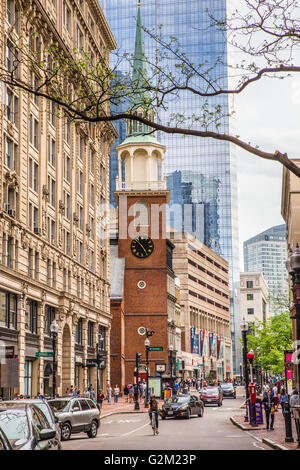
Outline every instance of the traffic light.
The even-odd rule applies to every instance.
[[[136,367],[140,367],[141,363],[141,359],[142,355],[141,353],[136,353]]]

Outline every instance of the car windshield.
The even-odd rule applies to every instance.
[[[226,384],[221,384],[221,387],[224,389],[232,389],[233,387],[234,386],[230,383],[228,384],[224,383]]]
[[[68,400],[55,400],[51,401],[47,401],[54,412],[67,412],[69,409],[70,405],[70,401]]]
[[[174,397],[171,399],[171,403],[183,403],[188,402],[189,398],[190,397]]]
[[[0,408],[0,427],[6,436],[10,443],[13,449],[17,449],[25,444],[29,437],[29,428],[27,416],[25,410],[15,408],[17,409],[3,411],[2,412]]]
[[[218,389],[214,388],[212,389],[204,389],[204,393],[211,394],[216,394],[220,393],[218,391]]]
[[[47,419],[50,425],[53,421],[53,418],[49,410],[48,406],[44,403],[40,402],[42,403],[35,403],[36,406],[43,412]]]

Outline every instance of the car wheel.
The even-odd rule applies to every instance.
[[[95,438],[97,435],[98,429],[98,425],[96,421],[94,419],[91,424],[90,430],[87,433],[88,437],[91,438]]]
[[[70,427],[69,423],[64,423],[61,428],[61,440],[64,441],[69,440],[71,436],[71,425]]]
[[[202,409],[204,408],[200,408],[200,411],[198,415],[199,417],[203,417],[204,410]]]

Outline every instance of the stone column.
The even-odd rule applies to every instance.
[[[87,320],[88,319],[84,318],[82,324],[82,341],[84,349],[83,350],[83,363],[86,364],[87,360]],[[84,389],[87,387],[88,369],[86,366],[84,369],[83,379]]]

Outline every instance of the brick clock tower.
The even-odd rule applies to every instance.
[[[116,383],[122,386],[129,383],[133,383],[136,364],[136,353],[141,353],[141,377],[145,375],[145,345],[146,335],[140,335],[137,330],[141,327],[155,332],[150,338],[150,347],[162,347],[163,351],[149,351],[149,376],[155,376],[156,364],[165,364],[168,372],[168,276],[172,275],[169,256],[172,250],[172,245],[166,238],[166,206],[169,201],[169,193],[166,189],[166,180],[163,174],[163,159],[166,148],[159,143],[149,128],[135,121],[128,121],[127,126],[127,136],[124,142],[117,147],[119,167],[119,175],[117,179],[115,196],[118,206],[118,236],[114,251],[119,260],[123,260],[123,265],[112,264],[111,272],[112,282],[115,277],[119,278],[122,294],[111,301],[112,321],[112,338],[111,342],[112,354],[111,368],[112,386]],[[138,10],[133,79],[136,91],[135,100],[131,107],[131,112],[154,117],[151,110],[146,113],[139,103],[143,102],[140,90],[146,76],[145,64],[143,60],[144,52],[144,44],[140,4]],[[113,265],[117,271],[113,273]]]

